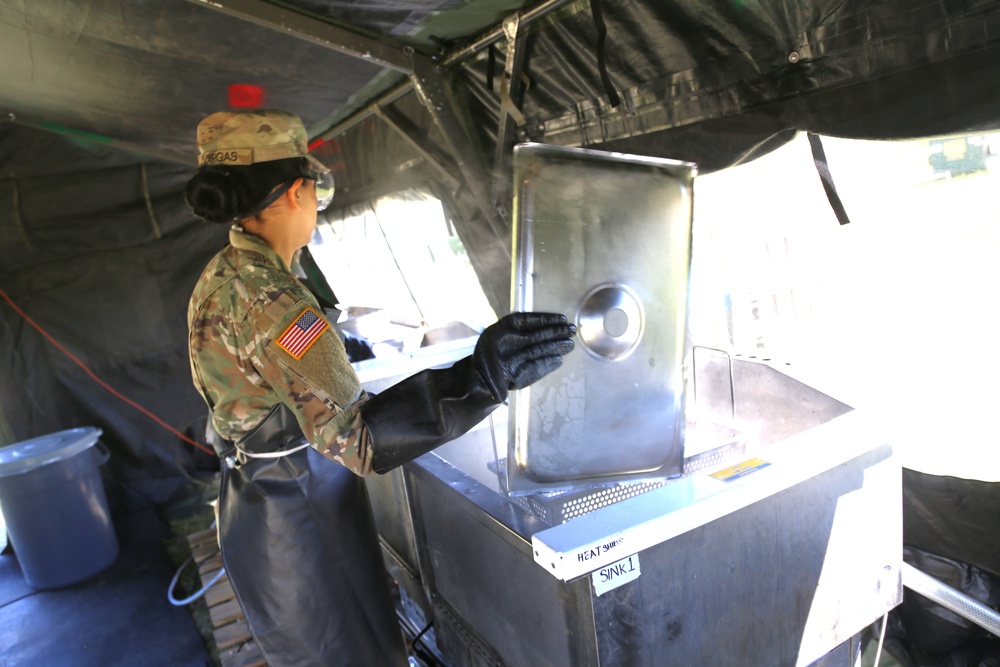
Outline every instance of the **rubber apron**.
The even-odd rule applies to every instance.
[[[273,409],[264,422],[223,456],[218,528],[222,557],[229,580],[257,644],[271,667],[407,665],[406,651],[393,604],[364,480],[309,447],[291,411],[282,404]],[[261,458],[253,455],[279,454],[275,457]]]

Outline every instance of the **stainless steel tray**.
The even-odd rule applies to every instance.
[[[572,488],[578,485],[680,475],[683,450],[684,410],[683,373],[691,235],[693,164],[667,160],[537,144],[522,144],[514,149],[514,271],[512,289],[512,309],[562,312],[579,325],[578,345],[558,371],[511,396],[507,464],[508,493]]]

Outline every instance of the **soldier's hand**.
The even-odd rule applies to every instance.
[[[486,329],[480,337],[473,355],[473,363],[479,375],[498,401],[505,402],[509,390],[527,387],[562,365],[562,357],[574,349],[575,325],[569,323],[564,315],[552,313],[530,312],[518,312],[507,315]]]

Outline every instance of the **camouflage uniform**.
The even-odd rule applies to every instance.
[[[362,476],[370,472],[370,444],[358,411],[366,398],[348,361],[340,338],[333,332],[312,295],[297,281],[274,251],[262,240],[235,227],[230,233],[230,246],[219,253],[205,269],[192,296],[188,313],[190,354],[194,383],[212,410],[215,429],[227,440],[238,441],[262,421],[271,408],[281,402],[292,409],[307,439],[318,451]],[[306,130],[297,117],[277,109],[235,112],[218,112],[207,117],[198,125],[199,166],[232,166],[303,157],[320,173],[329,170],[308,153]],[[302,322],[311,323],[312,327],[295,329]],[[283,334],[292,343],[282,344]]]
[[[284,440],[281,457],[242,457],[238,465],[226,457],[221,472],[217,522],[223,565],[247,623],[268,664],[324,667],[328,665],[407,665],[405,647],[391,597],[363,476],[372,470],[372,451],[368,429],[362,423],[360,408],[368,399],[349,363],[339,336],[333,330],[313,297],[263,239],[233,227],[229,245],[213,258],[197,283],[189,307],[189,351],[194,383],[212,410],[214,427],[228,440],[238,443],[263,422],[281,425],[282,434],[298,439],[300,429],[287,430],[281,405],[288,407],[314,449],[291,446]],[[297,118],[283,111],[224,111],[204,119],[198,128],[199,165],[228,167],[308,155],[305,129]],[[243,443],[259,455],[268,452],[250,447],[259,431]],[[315,172],[328,171],[310,157]]]
[[[274,404],[283,403],[293,410],[307,439],[317,450],[361,476],[371,473],[371,446],[358,409],[366,399],[339,337],[322,316],[322,311],[312,295],[284,266],[282,260],[261,239],[233,228],[230,233],[230,245],[217,254],[204,271],[195,288],[188,311],[190,356],[194,383],[212,410],[214,427],[226,439],[237,442],[262,421]],[[308,312],[319,316],[311,333],[298,331],[296,322]],[[281,342],[285,332],[299,333],[300,347]]]

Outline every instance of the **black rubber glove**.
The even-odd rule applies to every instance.
[[[473,355],[474,366],[498,403],[505,402],[509,390],[525,388],[562,365],[562,357],[574,348],[572,337],[576,331],[575,326],[568,323],[566,317],[560,314],[532,312],[517,312],[506,316],[486,329],[480,337]]]
[[[361,415],[371,437],[373,452],[372,468],[379,473],[384,473],[462,435],[485,418],[507,398],[509,390],[523,388],[559,367],[563,356],[573,350],[575,329],[562,315],[543,313],[514,313],[503,318],[483,331],[473,354],[457,362],[451,368],[426,370],[411,376],[369,399],[361,408]]]

